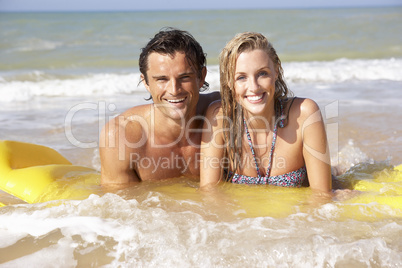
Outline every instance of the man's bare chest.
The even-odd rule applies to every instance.
[[[180,147],[176,146],[172,146],[164,148],[149,148],[141,152],[130,153],[130,166],[142,180],[157,180],[185,176],[199,176],[200,154],[199,148],[191,146]]]

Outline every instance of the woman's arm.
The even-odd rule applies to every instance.
[[[329,151],[325,127],[321,113],[317,104],[312,99],[305,99],[301,105],[301,113],[304,120],[301,129],[303,145],[303,155],[307,170],[310,188],[321,193],[330,193],[332,189],[331,167]]]
[[[223,126],[222,127],[223,119],[220,100],[211,104],[208,108],[205,118],[202,135],[201,148],[200,184],[200,188],[205,190],[214,186],[217,185],[221,178],[224,152]]]

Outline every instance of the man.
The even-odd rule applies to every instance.
[[[205,82],[206,72],[206,58],[201,47],[190,33],[175,29],[160,30],[141,52],[139,63],[142,81],[151,95],[153,103],[134,107],[129,109],[107,123],[102,131],[100,139],[101,174],[101,185],[120,184],[127,184],[138,181],[155,180],[184,176],[189,177],[199,177],[199,155],[203,122],[203,117],[209,104],[219,98],[219,93],[199,94],[201,88],[208,88],[208,83]]]

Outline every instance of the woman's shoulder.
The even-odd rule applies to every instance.
[[[320,110],[318,105],[314,100],[307,98],[293,97],[295,98],[289,99],[287,100],[285,109],[290,112],[289,113],[289,114],[291,118],[292,114],[297,114],[297,118],[304,119],[315,113]]]

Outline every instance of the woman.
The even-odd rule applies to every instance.
[[[220,54],[220,71],[221,101],[212,103],[208,109],[204,125],[201,152],[201,173],[200,188],[205,189],[211,187],[224,180],[234,183],[257,184],[269,184],[281,186],[296,187],[308,184],[314,190],[324,193],[331,193],[331,174],[330,159],[324,123],[318,106],[312,99],[292,98],[283,77],[283,72],[280,61],[275,50],[265,37],[258,33],[247,32],[236,35],[226,46]]]

